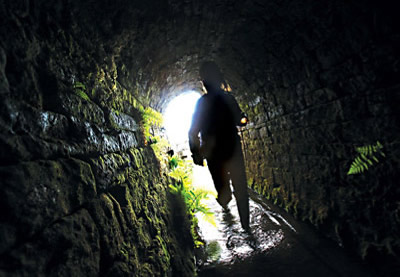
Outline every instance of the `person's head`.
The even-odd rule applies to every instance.
[[[200,78],[204,85],[207,90],[211,89],[211,91],[216,90],[214,91],[220,90],[221,86],[224,82],[224,79],[222,74],[219,68],[216,63],[211,61],[208,61],[201,64],[200,69]]]

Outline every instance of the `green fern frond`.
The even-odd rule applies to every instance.
[[[382,149],[383,149],[383,146],[378,140],[375,145],[369,145],[360,147],[356,147],[356,150],[359,154],[352,163],[348,172],[347,171],[347,175],[363,173],[363,172],[368,170],[370,166],[374,166],[374,162],[378,164],[379,161],[375,155],[379,154],[384,157],[385,157],[385,155]]]
[[[74,88],[76,89],[80,89],[84,91],[86,90],[86,86],[82,83],[78,81],[74,83]]]
[[[215,227],[217,226],[216,223],[214,213],[210,211],[210,212],[205,213],[203,212],[199,213],[199,215],[205,222],[209,223],[213,226]]]
[[[170,169],[175,169],[178,165],[178,161],[176,157],[171,157],[173,158],[169,158],[168,163]]]
[[[203,245],[196,231],[198,221],[196,217],[198,215],[202,216],[204,220],[216,226],[213,212],[205,205],[201,202],[209,197],[207,196],[213,193],[203,190],[194,188],[192,184],[193,170],[193,162],[185,160],[177,156],[170,157],[166,157],[167,149],[170,149],[168,142],[163,138],[154,136],[150,134],[150,129],[162,127],[162,114],[148,107],[149,108],[141,108],[140,111],[142,115],[142,126],[145,137],[149,137],[154,143],[150,144],[159,160],[164,160],[168,166],[169,171],[168,175],[175,180],[169,186],[169,191],[174,194],[180,195],[185,203],[187,214],[192,218],[191,227],[191,233],[196,247]]]
[[[74,93],[79,96],[83,99],[87,101],[90,101],[90,99],[88,95],[86,94],[85,89],[86,91],[86,87],[83,83],[79,82],[75,82],[73,86],[74,90]]]

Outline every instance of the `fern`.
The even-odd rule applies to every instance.
[[[178,166],[178,161],[176,157],[173,157],[169,159],[168,164],[170,169],[172,170]]]
[[[168,175],[175,180],[169,187],[170,192],[177,195],[181,195],[185,203],[187,215],[190,215],[191,221],[191,232],[196,248],[204,244],[197,233],[196,229],[198,225],[198,220],[195,215],[200,214],[205,220],[216,227],[214,213],[201,201],[207,199],[210,192],[194,188],[192,184],[192,177],[193,163],[185,160],[177,156],[167,157],[167,149],[171,149],[168,142],[165,138],[158,136],[154,136],[151,131],[152,130],[161,128],[163,121],[162,114],[149,107],[140,109],[142,116],[142,124],[143,132],[148,143],[153,149],[155,154],[160,161],[164,161],[168,167],[169,171]]]
[[[74,89],[79,89],[83,91],[87,90],[86,89],[86,86],[81,82],[78,81],[74,83]]]
[[[192,172],[193,164],[178,157],[174,156],[170,158],[170,162],[173,160],[169,176],[173,177],[176,181],[169,186],[171,193],[181,195],[186,205],[187,213],[191,215],[192,220],[191,227],[191,231],[196,247],[203,245],[203,243],[200,239],[196,231],[196,226],[198,225],[196,215],[201,215],[204,220],[208,222],[214,226],[216,226],[214,214],[202,201],[208,198],[209,192],[205,190],[201,189],[197,189],[193,187],[192,182]]]
[[[85,93],[86,87],[83,83],[77,81],[77,82],[74,83],[74,90],[75,94],[79,96],[83,99],[87,101],[91,101],[90,100],[89,96]]]
[[[383,146],[378,140],[375,145],[369,145],[355,148],[358,153],[358,155],[352,163],[348,172],[347,173],[348,175],[355,174],[359,174],[369,169],[369,167],[379,162],[378,158],[376,157],[379,155],[383,157],[385,157],[385,155],[382,149],[383,149]]]

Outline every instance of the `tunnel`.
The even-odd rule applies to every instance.
[[[399,108],[400,104],[399,59],[400,39],[398,14],[394,3],[356,0],[303,1],[295,0],[151,0],[147,1],[127,0],[54,0],[6,0],[0,2],[0,185],[0,276],[196,276],[195,248],[183,202],[168,191],[174,181],[166,172],[145,133],[143,111],[165,112],[171,100],[187,91],[201,92],[199,68],[204,61],[213,61],[218,64],[240,107],[248,115],[249,123],[241,132],[249,189],[349,253],[373,276],[394,276],[400,272]],[[274,276],[272,267],[262,275],[228,275],[233,276]]]

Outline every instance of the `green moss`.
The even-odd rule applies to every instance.
[[[140,152],[140,150],[132,148],[132,149],[129,150],[130,156],[131,156],[131,160],[133,164],[136,168],[137,169],[141,168],[143,164],[142,158]]]
[[[170,263],[170,256],[167,248],[166,243],[162,237],[158,235],[156,235],[156,239],[157,245],[161,246],[161,249],[159,246],[158,248],[162,250],[162,253],[159,254],[162,254],[164,260],[165,258],[164,271],[167,271],[169,267]]]
[[[83,183],[84,185],[83,189],[83,193],[88,194],[88,192],[93,192],[97,194],[95,181],[94,175],[90,166],[88,163],[78,160],[74,159],[74,163],[75,161],[79,166],[79,171],[80,179]],[[57,169],[55,170],[60,173],[60,169],[55,168]]]
[[[146,107],[145,109],[141,111],[142,113],[142,123],[144,134],[147,139],[152,137],[154,135],[150,133],[151,128],[161,128],[163,123],[163,119],[162,114],[149,107]]]
[[[113,108],[112,107],[112,111],[118,116],[120,115],[120,111]]]
[[[151,145],[152,150],[153,148],[154,153],[159,161],[161,162],[163,166],[167,165],[169,162],[167,157],[165,153],[167,153],[168,149],[170,149],[170,145],[168,141],[164,138],[157,136],[155,137],[153,137],[153,139],[155,138],[157,142],[152,144]]]
[[[126,244],[128,243],[123,242],[123,244],[121,248],[120,249],[120,253],[124,258],[125,262],[128,262],[129,260],[129,253],[130,245]]]
[[[154,272],[155,272],[152,266],[148,263],[145,263],[141,265],[138,276],[144,276],[142,277],[150,276],[148,277],[153,276],[154,276]]]
[[[107,216],[111,218],[114,217],[113,206],[112,200],[109,198],[107,194],[103,193],[104,194],[101,194],[100,198],[102,202],[102,205],[106,208],[105,211]]]
[[[253,178],[249,178],[248,177],[247,182],[248,187],[253,187],[254,183],[253,182]]]
[[[213,261],[217,261],[220,259],[222,250],[218,242],[219,241],[212,241],[206,245],[206,249],[207,259],[210,259],[213,263]]]
[[[125,208],[126,208],[125,211],[127,214],[127,219],[132,225],[137,219],[137,217],[132,205],[132,196],[128,193],[127,197],[128,203]]]
[[[254,182],[252,187],[259,193],[264,196],[269,200],[272,200],[274,204],[279,206],[283,208],[287,212],[291,213],[297,217],[299,213],[298,207],[299,203],[299,198],[297,194],[289,191],[282,185],[277,187],[275,187],[269,183],[267,179],[265,179],[254,181],[250,178],[251,182]],[[325,214],[325,210],[321,210],[321,215],[320,219],[322,220]]]
[[[291,196],[291,200],[288,204],[289,208],[292,212],[292,213],[296,218],[298,215],[298,207],[299,201],[298,197],[296,193],[292,193]]]
[[[74,93],[83,99],[87,101],[91,101],[90,100],[89,96],[85,93],[86,87],[83,83],[77,81],[77,82],[74,83]]]
[[[141,247],[145,249],[150,247],[151,245],[151,239],[149,235],[148,231],[146,227],[146,223],[143,218],[139,218],[137,222],[138,226],[137,227],[137,234],[138,240],[141,245]]]

